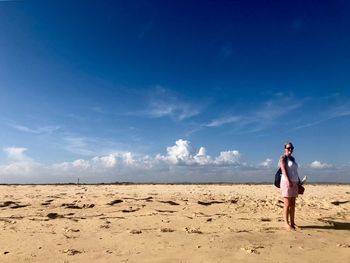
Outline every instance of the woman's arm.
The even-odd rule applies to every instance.
[[[286,156],[282,156],[280,160],[280,165],[282,172],[282,176],[285,175],[288,181],[289,185],[289,187],[292,187],[293,185],[292,181],[291,181],[287,172],[287,158]]]

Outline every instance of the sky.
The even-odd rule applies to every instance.
[[[285,143],[291,141],[295,147],[294,155],[299,165],[300,178],[307,174],[311,182],[350,182],[349,132],[350,126],[350,2],[343,0],[321,1],[112,1],[0,1],[0,183],[43,183],[86,182],[272,182]]]

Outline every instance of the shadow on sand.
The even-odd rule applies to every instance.
[[[325,226],[320,225],[316,225],[300,226],[301,229],[315,229],[332,230],[350,230],[350,223],[333,221],[334,220],[322,220],[322,222],[329,224]]]

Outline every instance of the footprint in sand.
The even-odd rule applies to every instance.
[[[241,250],[246,252],[250,254],[260,254],[260,251],[257,250],[264,248],[263,246],[259,245],[246,245],[248,246],[241,247]]]
[[[259,231],[266,233],[275,233],[278,228],[270,227],[266,227],[264,228],[263,228]]]
[[[177,205],[175,206],[179,205],[180,205],[180,204],[173,201],[160,201],[158,202],[165,203],[172,205]]]
[[[192,234],[192,233],[199,234],[203,234],[203,232],[198,228],[194,228],[186,227],[185,229],[187,233]]]
[[[81,207],[80,207],[74,203],[69,203],[71,204],[67,203],[63,203],[61,206],[66,208],[73,209],[81,209]]]
[[[79,209],[88,208],[92,208],[96,205],[92,204],[84,204],[81,206],[79,206],[74,203],[64,203],[60,206],[67,208],[65,209]]]
[[[63,252],[64,253],[70,256],[82,253],[81,251],[74,249],[67,249],[63,250]]]
[[[72,233],[76,233],[81,231],[78,229],[67,228],[63,228],[63,229],[65,233],[62,234],[68,239],[74,239],[79,237],[77,236]]]
[[[51,219],[62,218],[65,216],[61,215],[57,214],[59,213],[49,213],[48,212],[47,217]]]
[[[350,248],[350,244],[337,244],[337,247],[346,248]]]
[[[120,199],[117,199],[112,201],[108,203],[107,204],[107,205],[111,205],[111,206],[115,204],[121,203],[124,201]]]
[[[170,228],[161,228],[160,231],[163,232],[173,232],[176,231]]]
[[[229,202],[232,203],[236,203],[240,200],[239,199],[237,196],[236,198],[230,199]]]
[[[42,203],[40,204],[44,206],[50,205],[53,200],[54,202],[54,199],[49,199],[51,200],[47,200]]]
[[[163,213],[174,213],[178,211],[170,210],[166,210],[154,209],[158,212]]]
[[[15,209],[30,206],[28,205],[24,205],[17,203],[19,202],[10,201],[7,201],[3,202],[1,205],[0,203],[0,207],[8,207],[12,209]]]
[[[223,201],[218,201],[215,200],[211,201],[198,201],[197,203],[201,205],[208,206],[214,204],[220,204],[225,202]]]
[[[69,228],[64,228],[63,230],[66,232],[80,232],[80,230],[79,229]]]
[[[128,213],[135,212],[139,210],[140,210],[140,208],[136,208],[134,209],[131,207],[130,207],[127,209],[120,210],[124,213]]]
[[[141,234],[142,232],[143,231],[139,230],[133,229],[135,230],[131,230],[130,233],[133,234]]]

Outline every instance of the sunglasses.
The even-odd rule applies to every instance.
[[[287,150],[294,150],[294,148],[292,147],[286,147]]]

